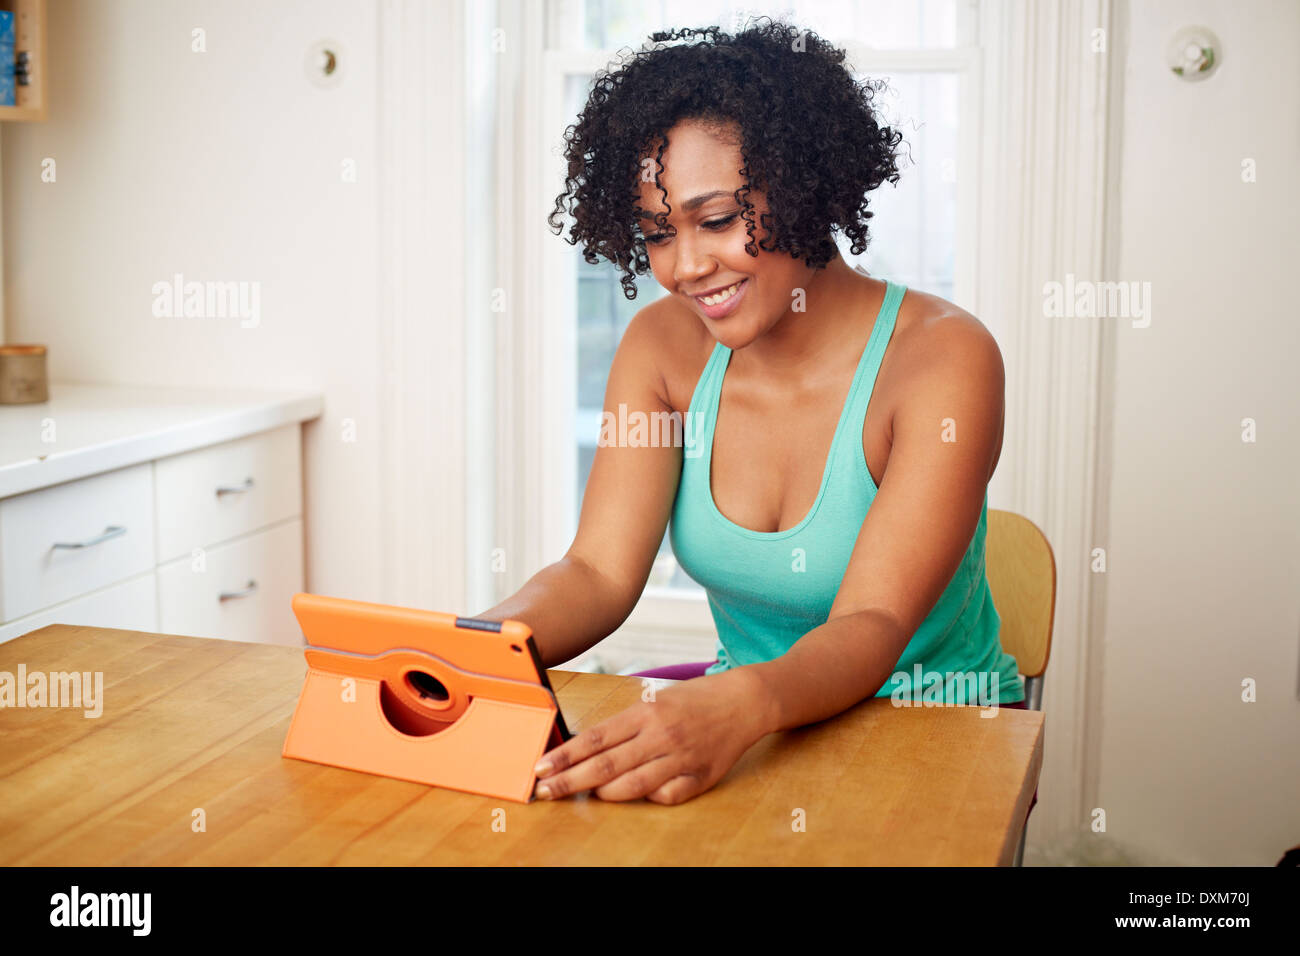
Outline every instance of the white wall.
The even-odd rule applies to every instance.
[[[51,379],[145,384],[320,389],[326,396],[324,417],[304,430],[308,589],[374,600],[380,595],[379,499],[376,209],[377,5],[363,0],[167,0],[60,0],[49,4],[50,108],[47,123],[3,125],[6,340],[47,343]],[[191,279],[258,281],[262,293],[260,326],[242,329],[237,319],[158,319],[151,314],[153,284],[178,272]],[[324,90],[307,81],[307,49],[322,38],[342,44],[342,75],[339,85]],[[41,161],[48,156],[57,162],[57,183],[41,183]],[[191,52],[193,29],[206,30],[206,53]],[[356,160],[357,183],[342,182],[343,159]],[[342,442],[342,421],[356,420],[356,443]]]
[[[1107,834],[1147,859],[1198,864],[1274,864],[1287,848],[1300,844],[1300,701],[1296,701],[1300,630],[1300,500],[1294,486],[1300,466],[1300,395],[1295,376],[1300,336],[1294,301],[1300,251],[1300,134],[1300,6],[1290,0],[1233,3],[1228,0],[1137,0],[1120,6],[1128,34],[1124,94],[1118,279],[1152,282],[1152,321],[1148,329],[1117,321],[1112,461],[1108,554],[1100,805],[1107,812]],[[1224,44],[1220,69],[1205,82],[1177,80],[1163,63],[1166,44],[1178,27],[1205,24]],[[1258,422],[1258,442],[1243,444],[1241,421],[1249,416]],[[1242,183],[1240,165],[1246,157],[1257,161],[1258,182]],[[1242,680],[1257,681],[1258,702],[1242,703]]]

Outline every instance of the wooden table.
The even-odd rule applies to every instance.
[[[0,708],[0,865],[289,865],[482,864],[639,865],[756,864],[987,865],[1010,864],[1042,763],[1042,714],[1005,709],[990,720],[973,707],[894,708],[887,699],[873,699],[821,724],[763,738],[714,789],[679,806],[603,801],[589,795],[520,804],[282,758],[281,749],[306,669],[298,648],[52,624],[0,646],[0,670],[103,672],[103,713],[94,719],[73,708]],[[639,679],[552,670],[551,677],[564,713],[575,733],[640,700]]]

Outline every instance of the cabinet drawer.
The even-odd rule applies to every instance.
[[[192,550],[224,542],[301,513],[300,426],[296,423],[239,439],[165,458],[155,461],[156,509],[159,563],[190,555]]]
[[[301,632],[290,605],[293,594],[303,589],[302,553],[303,549],[302,521],[296,518],[236,541],[205,550],[200,566],[192,556],[183,558],[158,568],[160,629],[164,633],[251,642],[302,645]]]
[[[10,621],[150,570],[155,565],[152,463],[140,464],[0,500],[0,571],[3,595],[0,620]]]
[[[151,572],[140,577],[35,613],[0,627],[0,644],[50,624],[90,625],[100,627],[142,631],[156,633],[158,629],[156,576]]]

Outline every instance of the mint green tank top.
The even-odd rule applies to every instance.
[[[705,589],[718,637],[716,660],[706,673],[778,658],[805,634],[826,621],[877,488],[866,464],[862,441],[866,411],[906,288],[888,281],[886,295],[853,378],[834,436],[817,496],[806,516],[792,528],[775,532],[759,532],[739,526],[721,514],[713,498],[710,481],[713,439],[721,388],[732,350],[718,343],[705,366],[690,402],[681,475],[671,517],[670,540],[679,565]],[[1024,690],[1015,659],[1000,648],[1000,622],[985,573],[987,492],[978,523],[958,568],[930,613],[912,636],[893,672],[876,694],[913,703],[1004,704],[1024,700]]]

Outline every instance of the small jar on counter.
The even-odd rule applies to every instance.
[[[47,349],[44,345],[22,344],[0,345],[0,405],[39,403],[48,401],[48,384],[46,362]]]

